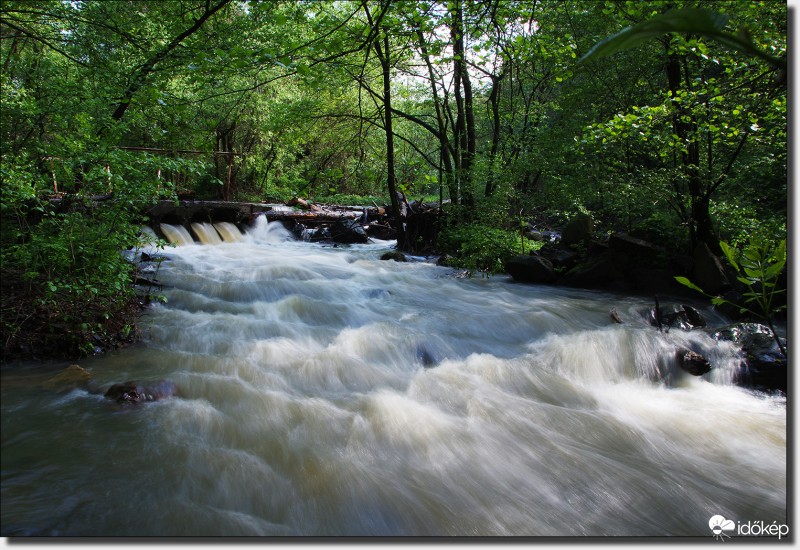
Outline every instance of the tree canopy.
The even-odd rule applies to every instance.
[[[130,271],[114,251],[135,245],[143,204],[190,190],[196,197],[280,202],[294,196],[380,201],[398,208],[397,195],[447,203],[439,248],[488,255],[474,267],[496,269],[500,251],[512,249],[522,221],[558,227],[578,211],[590,212],[603,233],[622,230],[688,251],[699,241],[715,248],[721,238],[738,246],[753,238],[776,242],[786,237],[787,155],[786,87],[787,5],[781,1],[477,0],[150,0],[109,2],[102,0],[4,0],[0,6],[0,122],[4,275],[44,301],[120,295]],[[115,198],[90,213],[77,209],[55,212],[45,206],[54,195],[78,202],[100,195]],[[4,324],[13,327],[18,317],[5,315]]]

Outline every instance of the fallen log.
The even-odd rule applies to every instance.
[[[363,212],[349,211],[331,211],[327,210],[321,211],[292,211],[271,210],[267,211],[254,213],[257,215],[264,214],[269,221],[290,221],[305,222],[309,221],[326,222],[333,222],[345,219],[350,219],[354,220],[363,217]]]

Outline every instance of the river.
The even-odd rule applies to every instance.
[[[173,380],[181,393],[177,397],[138,406],[119,406],[81,388],[64,393],[43,389],[42,382],[66,365],[23,364],[2,370],[2,535],[171,536],[406,536],[712,536],[708,520],[716,514],[737,522],[787,522],[786,399],[748,391],[730,383],[739,359],[731,343],[717,343],[701,331],[656,331],[639,313],[652,305],[646,298],[514,283],[508,276],[464,279],[453,270],[424,262],[379,261],[391,242],[336,247],[294,241],[280,225],[260,219],[243,237],[219,244],[193,244],[166,249],[159,273],[167,302],[154,305],[142,319],[142,344],[78,361],[102,387],[127,380]],[[672,358],[676,345],[701,351],[717,368],[700,378],[678,370]],[[608,313],[614,307],[625,324],[612,324]],[[711,323],[724,322],[711,309],[702,310]]]

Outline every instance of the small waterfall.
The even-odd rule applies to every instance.
[[[192,223],[191,226],[192,230],[198,238],[203,244],[221,244],[222,240],[213,225],[209,223]]]
[[[235,224],[228,222],[220,222],[212,224],[213,226],[225,242],[241,242],[243,239],[243,235]]]
[[[179,246],[183,246],[191,244],[194,244],[194,240],[184,226],[177,226],[165,223],[161,223],[160,228],[167,240],[171,243]]]
[[[252,227],[247,232],[246,237],[248,242],[257,243],[280,243],[290,240],[294,240],[292,234],[279,222],[269,222],[265,215],[262,214],[257,217]]]
[[[147,245],[158,241],[159,238],[155,232],[151,227],[147,226],[141,226],[140,231],[139,240],[142,244]]]

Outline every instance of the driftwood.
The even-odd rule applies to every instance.
[[[264,214],[269,221],[293,221],[304,222],[309,221],[328,222],[332,222],[344,219],[357,219],[363,216],[363,212],[351,211],[332,211],[328,210],[312,211],[292,211],[270,210],[255,214]]]

